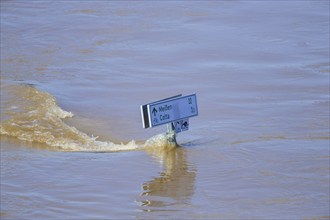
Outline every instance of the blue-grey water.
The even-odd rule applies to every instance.
[[[330,219],[329,152],[329,0],[301,1],[105,1],[5,1],[1,2],[1,177],[1,219],[253,219]],[[164,140],[165,125],[143,130],[141,120],[140,105],[179,94],[186,94],[197,93],[199,116],[190,119],[190,129],[177,135],[178,148],[170,148]]]

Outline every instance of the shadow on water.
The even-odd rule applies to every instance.
[[[176,148],[166,147],[168,148],[156,149],[149,149],[147,152],[153,157],[160,161],[163,167],[163,169],[158,176],[151,180],[147,181],[142,184],[142,193],[140,194],[139,201],[141,204],[141,210],[145,212],[174,211],[179,211],[184,206],[190,203],[191,198],[194,193],[196,174],[196,169],[187,161],[187,150],[183,147],[174,147]]]

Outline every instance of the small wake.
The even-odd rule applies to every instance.
[[[11,85],[8,89],[13,93],[15,98],[8,102],[10,106],[2,107],[5,116],[10,115],[9,119],[3,121],[0,126],[0,134],[18,138],[20,140],[45,144],[55,150],[66,151],[108,152],[125,151],[137,150],[147,148],[162,148],[170,145],[166,134],[157,135],[151,138],[144,143],[139,145],[133,140],[126,144],[116,144],[112,142],[102,141],[98,141],[96,137],[92,137],[70,125],[66,124],[62,119],[73,117],[73,113],[65,111],[58,106],[56,100],[53,96],[46,92],[41,91],[30,85],[22,84],[24,85]]]

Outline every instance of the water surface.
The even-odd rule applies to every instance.
[[[329,218],[329,110],[329,1],[314,1],[169,1],[155,2],[69,1],[1,1],[1,219],[47,219],[51,218],[104,219],[153,219],[176,218],[199,219],[314,219]],[[175,95],[197,93],[199,116],[190,119],[190,130],[178,134],[177,140],[181,147],[172,149],[167,144],[164,134],[166,126],[143,130],[140,113],[140,105]]]

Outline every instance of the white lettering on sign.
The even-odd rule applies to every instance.
[[[198,115],[198,111],[197,104],[196,94],[186,96],[174,98],[152,103],[141,107],[141,111],[143,119],[144,127],[152,127],[184,119]],[[148,121],[144,118],[147,114],[148,116]],[[187,129],[188,127],[188,121],[187,124]],[[146,111],[147,109],[147,113],[146,115]]]

